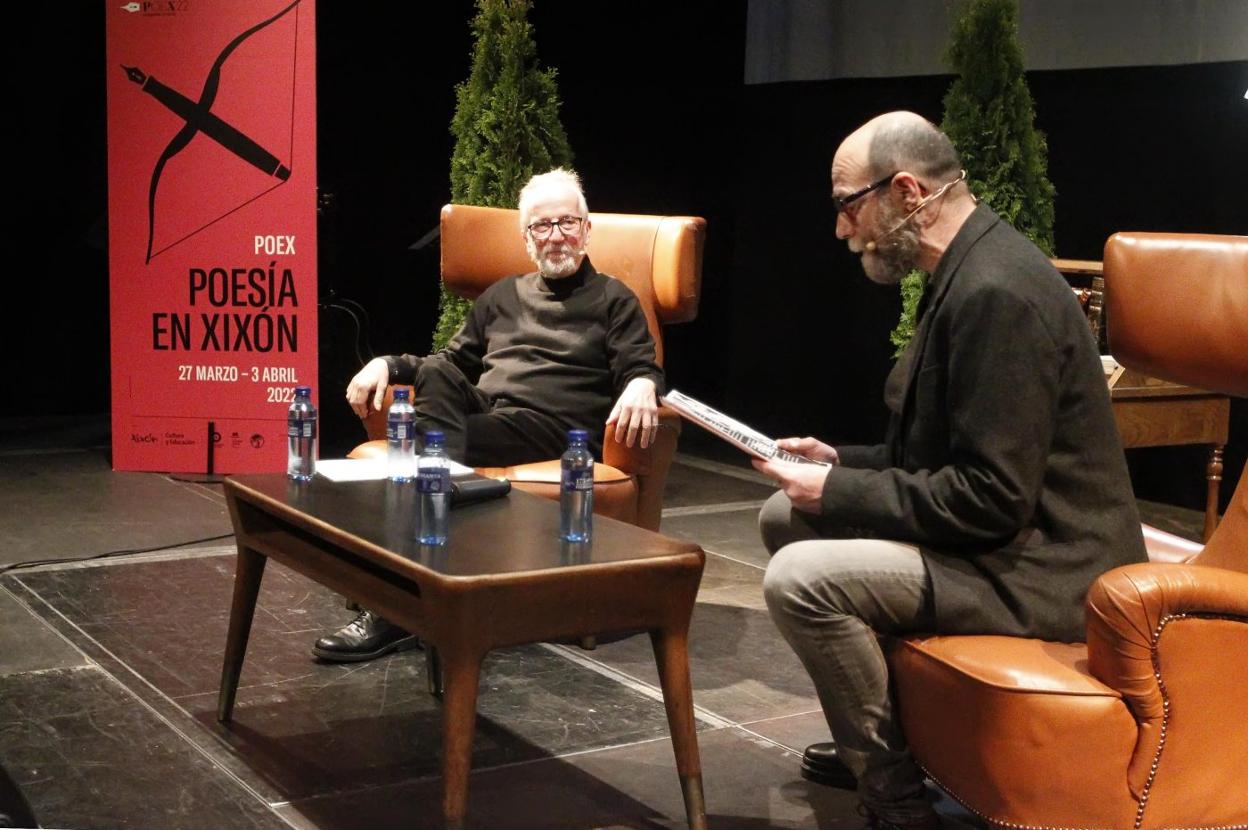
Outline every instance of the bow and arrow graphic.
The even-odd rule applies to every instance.
[[[148,200],[148,233],[145,263],[150,263],[151,259],[239,209],[242,205],[207,223],[153,254],[156,196],[161,175],[167,163],[187,146],[197,134],[202,133],[238,157],[278,180],[277,184],[247,201],[253,201],[288,180],[291,170],[279,159],[240,130],[210,111],[219,90],[221,70],[226,60],[246,39],[279,20],[298,6],[301,0],[295,0],[279,12],[244,31],[228,43],[215,60],[207,77],[198,101],[194,101],[135,67],[122,66],[129,80],[140,85],[142,91],[150,95],[185,121],[185,125],[175,134],[156,162],[150,181]],[[293,143],[293,108],[292,104],[292,147]]]

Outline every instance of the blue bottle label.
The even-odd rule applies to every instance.
[[[593,489],[593,471],[591,467],[584,469],[566,469],[562,471],[562,489],[569,492],[584,491],[588,491]]]
[[[449,470],[443,469],[422,469],[418,471],[417,482],[417,488],[420,493],[444,493],[450,491],[450,479]]]

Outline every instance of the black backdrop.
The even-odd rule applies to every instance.
[[[880,393],[892,349],[886,338],[898,312],[897,292],[867,284],[855,259],[834,239],[826,170],[839,139],[871,115],[894,108],[911,108],[938,120],[948,76],[743,85],[746,2],[638,2],[582,6],[538,0],[532,16],[542,62],[558,68],[565,125],[593,208],[609,211],[696,214],[709,219],[700,319],[667,331],[670,381],[778,434],[816,433],[840,441],[875,440],[884,425]],[[362,354],[426,350],[435,315],[437,248],[409,249],[436,224],[438,208],[447,200],[453,86],[468,75],[470,2],[374,5],[318,3],[318,103],[322,307],[321,378],[326,450],[344,449],[360,436],[338,395]],[[108,405],[104,7],[86,3],[74,10],[26,3],[15,8],[3,82],[13,109],[8,172],[17,185],[11,196],[9,298],[3,308],[8,376],[19,380],[0,405],[3,417],[106,412]],[[1097,259],[1105,238],[1116,229],[1248,233],[1240,196],[1248,180],[1248,61],[1232,63],[1029,73],[1040,126],[1049,136],[1051,177],[1056,185],[1058,254]],[[1141,495],[1194,506],[1200,504],[1200,452],[1192,449],[1131,453]],[[1237,401],[1228,470],[1242,468],[1248,416]],[[358,335],[354,317],[368,320]]]

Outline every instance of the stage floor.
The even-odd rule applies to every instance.
[[[37,446],[26,450],[2,449],[0,564],[62,558],[73,560],[0,574],[0,766],[25,796],[42,826],[61,828],[409,828],[439,826],[440,703],[426,692],[424,653],[411,651],[358,665],[320,664],[308,651],[315,638],[352,618],[341,598],[273,562],[266,573],[232,723],[223,729],[214,716],[234,564],[229,525],[220,485],[156,474],[112,473],[100,446],[71,449]],[[662,531],[700,544],[709,554],[691,632],[691,665],[710,826],[737,829],[772,827],[856,829],[863,826],[854,794],[807,783],[799,775],[800,752],[807,744],[829,738],[809,679],[768,618],[760,591],[766,556],[756,530],[757,510],[772,488],[748,467],[682,454],[669,479]],[[497,651],[483,669],[469,801],[470,826],[494,828],[683,827],[684,813],[649,641],[638,636],[590,650],[539,644]],[[1158,507],[1152,512],[1199,534],[1201,513]],[[90,554],[198,541],[189,547],[96,560]],[[945,798],[940,811],[968,819]]]

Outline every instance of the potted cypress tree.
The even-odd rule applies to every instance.
[[[1044,135],[1035,128],[1034,104],[1025,80],[1022,49],[1018,39],[1018,0],[967,0],[956,14],[945,59],[957,75],[944,98],[944,117],[941,127],[957,148],[968,175],[968,185],[973,193],[1051,257],[1054,249],[1054,188],[1047,176],[1047,145]],[[903,306],[900,322],[890,336],[899,356],[914,335],[916,309],[925,285],[925,274],[914,270],[903,279],[901,287]]]
[[[520,189],[531,176],[558,166],[570,166],[573,157],[559,117],[560,102],[554,69],[541,69],[529,19],[530,0],[476,0],[477,12],[472,23],[474,42],[470,76],[456,88],[457,104],[450,129],[456,140],[451,159],[451,199],[456,204],[515,208]],[[433,351],[444,347],[461,325],[472,303],[442,290],[439,317],[433,337]]]

